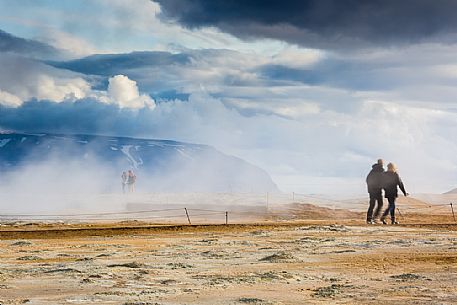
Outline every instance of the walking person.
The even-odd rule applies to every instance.
[[[387,215],[390,214],[392,224],[398,224],[395,218],[395,213],[396,205],[395,207],[396,199],[398,196],[398,189],[399,187],[405,197],[409,195],[406,191],[403,183],[397,171],[395,164],[389,163],[387,166],[387,171],[383,175],[383,186],[385,194],[385,198],[387,198],[389,204],[387,209],[384,212],[381,218],[382,224],[387,224],[386,219]]]
[[[381,211],[383,206],[382,187],[382,183],[384,171],[384,164],[382,159],[378,159],[376,163],[372,167],[371,171],[369,173],[366,178],[367,187],[369,195],[369,207],[367,212],[367,216],[366,220],[367,224],[375,224],[375,220],[379,215]],[[377,206],[375,212],[374,209],[377,202]],[[372,214],[374,210],[374,215]]]
[[[132,170],[129,170],[128,173],[128,177],[127,182],[129,190],[129,192],[134,192],[135,190],[135,188],[136,176]]]
[[[123,193],[127,192],[126,191],[126,186],[128,182],[128,176],[126,172],[124,171],[121,176],[122,190]]]

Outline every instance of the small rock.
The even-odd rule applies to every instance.
[[[17,260],[26,261],[41,260],[42,260],[42,258],[37,256],[24,256],[17,258]]]
[[[313,297],[319,297],[330,298],[335,296],[341,293],[343,288],[351,287],[352,286],[336,284],[331,284],[333,285],[318,288],[318,289],[313,290],[315,291],[313,295]]]
[[[81,271],[71,268],[61,268],[59,269],[54,269],[43,272],[46,273],[51,274],[54,273],[82,273]]]
[[[242,297],[238,299],[238,302],[248,304],[258,304],[260,305],[265,304],[269,304],[269,302],[267,302],[264,300],[257,298]]]
[[[403,274],[390,276],[390,278],[392,278],[401,281],[416,280],[425,279],[425,277],[418,275],[410,273],[405,273]]]
[[[276,263],[274,262],[280,262],[293,260],[295,259],[291,254],[284,252],[279,252],[274,254],[263,258],[258,261],[264,261]]]
[[[141,268],[145,266],[136,262],[131,262],[129,263],[117,264],[113,264],[106,266],[111,268],[115,267],[119,267],[132,268]]]
[[[19,241],[15,242],[9,245],[12,246],[28,246],[32,245],[32,243],[28,241]]]

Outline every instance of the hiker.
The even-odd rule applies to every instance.
[[[135,190],[135,188],[136,176],[132,170],[129,170],[128,173],[128,177],[127,182],[129,190],[129,192],[134,192]]]
[[[389,163],[387,166],[387,171],[383,175],[383,187],[385,194],[385,198],[387,198],[389,203],[388,207],[384,212],[381,218],[382,224],[387,224],[386,219],[385,221],[386,216],[390,213],[391,220],[391,224],[398,224],[395,218],[395,208],[396,210],[395,202],[398,195],[398,189],[399,187],[405,197],[409,195],[406,191],[403,183],[398,173],[397,174],[397,169],[394,163]]]
[[[378,159],[376,163],[372,165],[372,168],[366,178],[367,187],[369,195],[369,207],[367,212],[367,216],[366,220],[367,224],[375,224],[375,220],[379,215],[381,211],[383,206],[382,189],[382,181],[384,170],[383,164],[384,164],[382,159]],[[373,216],[373,212],[377,202],[377,206]]]
[[[124,170],[121,176],[122,190],[123,193],[125,193],[126,186],[128,181],[128,176],[126,172]]]

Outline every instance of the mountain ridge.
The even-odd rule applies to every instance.
[[[206,191],[210,192],[229,191],[258,191],[262,192],[278,190],[271,178],[265,171],[237,157],[227,155],[208,145],[188,143],[171,140],[157,139],[141,139],[137,138],[80,134],[21,133],[9,132],[0,133],[0,170],[12,172],[28,166],[50,162],[55,166],[65,165],[72,162],[83,168],[99,167],[110,171],[114,175],[128,169],[134,169],[140,177],[151,180],[150,186],[143,185],[143,189],[150,191]]]

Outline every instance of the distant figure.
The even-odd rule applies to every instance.
[[[127,182],[129,190],[129,192],[134,192],[135,190],[135,188],[136,176],[132,170],[129,170],[128,173],[128,177]]]
[[[369,196],[369,207],[367,213],[367,224],[374,224],[376,219],[379,215],[381,211],[383,206],[382,189],[382,181],[384,172],[383,163],[383,159],[378,159],[377,163],[373,165],[371,170],[367,176],[366,180]],[[375,207],[377,201],[377,207],[373,216],[373,211]]]
[[[390,213],[391,219],[391,224],[398,224],[395,218],[395,208],[396,210],[395,202],[398,195],[398,186],[403,193],[405,197],[409,195],[406,191],[403,183],[397,171],[395,164],[389,163],[387,166],[387,171],[383,175],[383,187],[385,192],[385,196],[388,200],[389,205],[382,215],[381,220],[383,224],[388,224],[385,220],[386,216]]]
[[[124,194],[126,190],[126,186],[128,182],[128,177],[127,172],[124,171],[121,176],[122,186],[122,191]]]

